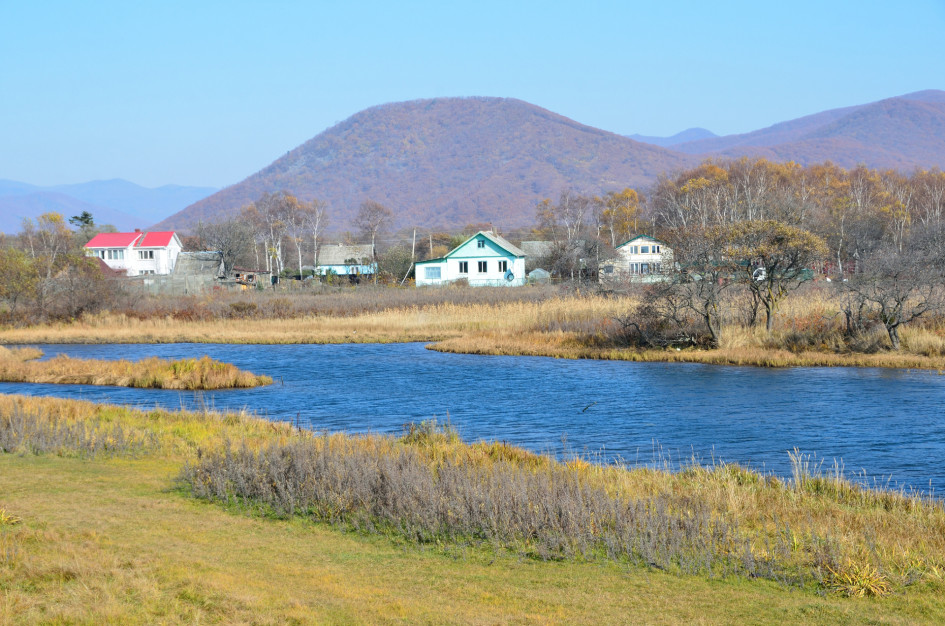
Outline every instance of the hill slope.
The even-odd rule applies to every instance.
[[[929,90],[858,106],[831,110],[782,123],[750,133],[711,138],[674,145],[673,149],[695,155],[762,156],[777,160],[792,160],[805,164],[829,160],[848,168],[863,162],[871,167],[909,170],[919,167],[945,167],[945,92]]]
[[[945,167],[945,92],[930,90],[862,105],[821,112],[745,134],[685,141],[709,132],[693,128],[671,138],[654,138],[673,143],[670,150],[587,126],[520,100],[493,98],[448,98],[388,104],[367,109],[314,137],[254,175],[192,205],[158,224],[162,228],[186,229],[201,220],[211,221],[231,215],[266,192],[285,190],[305,200],[316,198],[330,203],[333,226],[348,228],[360,202],[370,198],[388,206],[396,214],[396,225],[447,228],[478,222],[491,222],[508,228],[533,224],[535,203],[568,187],[594,193],[630,186],[648,186],[661,174],[684,168],[710,157],[762,156],[777,161],[792,160],[805,164],[829,160],[849,168],[863,162],[870,167],[909,170],[919,167]]]
[[[594,192],[651,183],[659,173],[689,165],[699,160],[587,126],[519,100],[492,98],[446,98],[381,105],[361,112],[322,133],[245,180],[195,204],[162,222],[159,226],[178,229],[228,215],[267,192],[284,189],[306,200],[317,197],[330,203],[333,224],[348,225],[362,200],[374,199],[394,210],[398,226],[456,227],[473,222],[490,221],[507,227],[532,224],[536,200],[557,195],[565,187]]]

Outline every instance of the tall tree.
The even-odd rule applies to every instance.
[[[319,236],[329,223],[329,218],[326,204],[316,199],[314,199],[307,203],[302,203],[299,208],[303,226],[307,232],[312,238],[313,249],[312,250],[312,265],[317,268],[318,260]]]
[[[766,330],[771,333],[775,313],[778,306],[788,294],[799,286],[805,277],[805,271],[827,255],[827,245],[821,237],[800,228],[772,220],[735,223],[729,230],[729,241],[725,256],[739,261],[744,284],[748,287],[754,299],[764,307],[766,314]]]
[[[245,259],[253,246],[254,238],[252,225],[246,221],[238,218],[234,218],[211,223],[198,223],[195,232],[199,241],[199,246],[204,250],[221,252],[225,272],[229,273],[241,257]]]
[[[626,188],[621,191],[611,191],[599,200],[602,208],[601,221],[605,231],[609,234],[611,247],[615,247],[620,243],[628,240],[636,233],[637,223],[640,217],[640,197],[636,189]]]
[[[367,200],[360,205],[358,213],[353,223],[359,230],[362,238],[370,240],[372,255],[372,263],[377,264],[377,237],[390,223],[393,217],[392,213],[388,208],[373,200]],[[378,281],[376,268],[374,274],[374,282]]]

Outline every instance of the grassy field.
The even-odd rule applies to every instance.
[[[838,306],[831,293],[815,286],[783,304],[773,333],[735,323],[726,326],[719,349],[642,349],[627,346],[617,320],[639,306],[635,297],[525,289],[510,295],[508,289],[386,290],[336,294],[332,296],[249,294],[245,300],[187,300],[174,309],[90,315],[69,323],[0,329],[0,342],[7,344],[59,343],[344,343],[431,342],[433,349],[464,353],[655,361],[676,361],[776,367],[795,366],[859,366],[945,370],[945,327],[936,319],[902,329],[903,350],[889,351],[883,329],[874,327],[860,341],[861,350],[844,343]]]
[[[545,623],[941,623],[945,618],[945,515],[941,503],[900,494],[865,491],[836,476],[821,474],[798,455],[796,484],[771,480],[735,466],[695,468],[680,473],[600,467],[579,461],[563,464],[497,443],[464,444],[448,433],[421,427],[401,438],[317,436],[247,416],[136,411],[65,400],[0,397],[0,458],[0,623],[322,623],[326,622]],[[433,467],[459,466],[473,473],[509,468],[536,478],[565,477],[586,490],[602,489],[617,501],[666,499],[676,514],[702,506],[738,531],[738,562],[744,562],[746,544],[758,562],[774,554],[772,537],[789,537],[789,549],[780,556],[791,572],[811,574],[783,581],[734,573],[687,574],[674,564],[649,566],[624,558],[606,558],[597,552],[543,558],[526,544],[500,544],[472,539],[424,540],[381,524],[356,530],[343,515],[330,522],[312,510],[283,514],[253,498],[232,498],[228,503],[199,497],[179,481],[182,468],[211,464],[226,440],[256,454],[268,449],[325,444],[347,461],[368,450],[373,458],[413,458]],[[848,596],[871,585],[882,594],[876,598]],[[31,436],[16,438],[27,422],[34,425]]]

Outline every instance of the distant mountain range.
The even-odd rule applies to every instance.
[[[191,187],[168,185],[156,188],[146,188],[121,179],[76,184],[42,187],[14,181],[0,180],[0,232],[14,233],[19,231],[24,217],[33,219],[46,212],[58,212],[68,218],[86,211],[92,214],[97,224],[110,224],[121,230],[129,230],[137,227],[146,228],[202,198],[214,193],[218,189],[207,187]]]
[[[627,136],[636,141],[647,143],[664,147],[669,147],[684,143],[705,139],[719,137],[707,129],[701,128],[690,128],[669,137],[648,136],[637,134]]]
[[[470,223],[490,222],[506,228],[533,224],[535,204],[543,198],[555,198],[564,187],[595,194],[626,187],[647,188],[662,174],[693,166],[705,158],[755,156],[807,164],[829,160],[844,167],[865,166],[904,170],[945,166],[945,92],[928,90],[866,104],[821,112],[744,134],[720,136],[696,127],[667,138],[634,135],[627,137],[593,128],[520,100],[495,98],[444,98],[387,104],[366,109],[309,140],[247,179],[217,192],[209,188],[163,187],[149,191],[121,180],[45,188],[0,181],[0,228],[9,230],[8,221],[54,207],[70,215],[88,209],[101,222],[111,222],[121,228],[158,223],[156,227],[186,230],[201,220],[210,221],[231,216],[264,193],[285,190],[305,200],[316,198],[329,202],[333,228],[349,228],[360,203],[369,198],[393,209],[397,227],[458,228]]]

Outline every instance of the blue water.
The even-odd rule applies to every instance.
[[[825,461],[825,468],[840,460],[849,477],[892,486],[945,493],[945,377],[930,373],[879,369],[829,368],[768,369],[687,364],[640,363],[443,354],[425,349],[422,344],[282,345],[145,344],[141,345],[40,345],[48,357],[61,353],[76,357],[105,359],[178,358],[206,355],[276,379],[274,385],[253,389],[199,393],[86,386],[0,383],[0,392],[65,397],[146,407],[246,409],[271,419],[290,421],[315,430],[358,432],[400,432],[405,423],[434,418],[449,420],[466,440],[502,440],[540,452],[559,454],[587,454],[606,461],[618,459],[631,464],[725,460],[780,475],[790,475],[789,451],[796,447]]]

